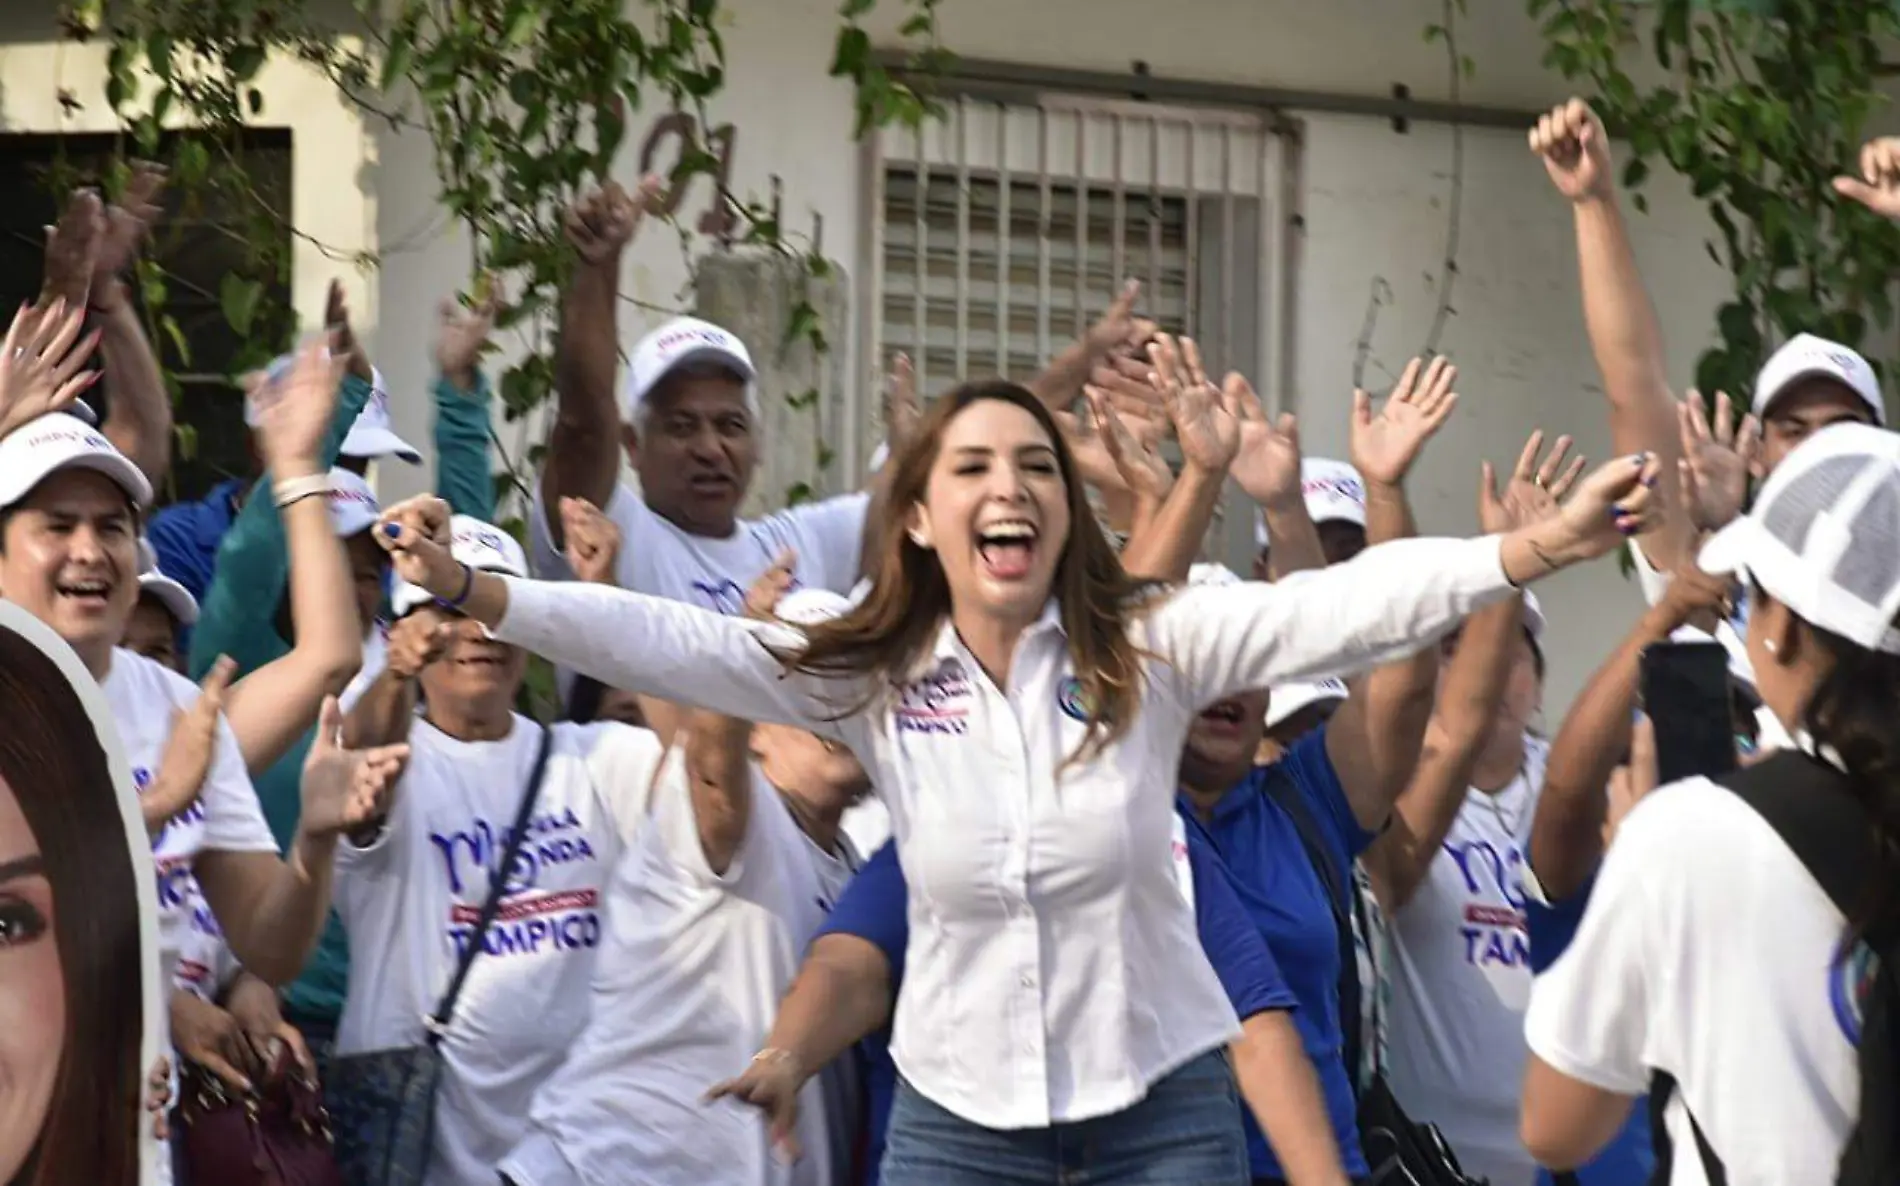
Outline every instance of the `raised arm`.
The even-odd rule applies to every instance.
[[[1617,458],[1583,480],[1556,518],[1503,533],[1469,540],[1406,539],[1367,550],[1349,562],[1280,582],[1181,590],[1147,612],[1147,645],[1169,665],[1177,691],[1190,707],[1202,707],[1234,694],[1287,681],[1328,678],[1392,661],[1435,641],[1473,611],[1506,598],[1517,588],[1570,565],[1600,556],[1647,527],[1653,509],[1654,457]]]
[[[568,212],[565,232],[577,255],[574,273],[562,298],[555,368],[556,414],[550,433],[548,457],[541,476],[543,503],[557,508],[563,498],[582,498],[598,506],[607,506],[617,483],[622,449],[622,427],[616,389],[618,362],[617,320],[619,272],[624,249],[638,228],[655,188],[650,177],[635,197],[614,182],[579,199]],[[559,520],[551,514],[548,525],[555,547],[562,546]]]
[[[1242,438],[1242,425],[1235,406],[1246,381],[1237,374],[1229,376],[1226,390],[1214,387],[1203,369],[1197,345],[1190,338],[1176,342],[1167,335],[1158,335],[1149,351],[1154,369],[1150,381],[1161,395],[1180,445],[1184,463],[1183,473],[1141,532],[1129,539],[1122,561],[1131,573],[1171,581],[1184,580],[1198,556],[1222,492],[1227,473],[1237,457]],[[1116,416],[1111,404],[1097,396],[1101,415]]]
[[[1226,387],[1229,404],[1240,420],[1241,434],[1239,447],[1229,474],[1260,510],[1268,537],[1269,580],[1278,580],[1294,572],[1316,570],[1327,566],[1319,535],[1304,502],[1302,478],[1302,457],[1296,416],[1285,412],[1271,423],[1257,394],[1244,377],[1230,374]]]
[[[109,401],[101,431],[144,472],[155,488],[161,485],[169,470],[173,424],[172,407],[154,350],[133,307],[123,277],[160,212],[157,200],[165,181],[165,171],[155,164],[136,163],[120,201],[105,209],[91,283],[90,304],[102,333],[101,352]]]
[[[322,930],[330,907],[335,851],[339,836],[377,817],[408,755],[406,746],[364,751],[343,750],[336,740],[341,721],[334,699],[326,700],[302,773],[300,814],[296,833],[283,859],[272,852],[207,849],[197,859],[194,872],[238,962],[268,983],[281,986],[299,975]],[[234,742],[227,759],[237,760]]]
[[[621,539],[617,525],[598,508],[580,499],[567,499],[558,508],[564,531],[566,560],[577,581],[616,587],[617,554]],[[664,746],[670,746],[676,733],[683,725],[685,711],[671,702],[650,696],[640,695],[637,699],[642,720]]]
[[[386,660],[383,668],[346,715],[343,726],[343,745],[352,748],[398,744],[407,740],[414,722],[420,694],[419,679],[422,669],[442,656],[450,640],[450,628],[443,614],[431,606],[420,606],[391,625],[386,642]]]
[[[1325,734],[1325,747],[1358,823],[1371,832],[1383,827],[1395,800],[1418,767],[1424,736],[1432,713],[1438,668],[1437,648],[1425,647],[1409,658],[1381,666],[1355,682],[1351,695],[1335,714]],[[1368,393],[1355,390],[1350,436],[1350,458],[1366,487],[1367,544],[1375,546],[1416,536],[1416,526],[1403,485],[1426,442],[1445,424],[1456,405],[1456,370],[1442,355],[1428,363],[1416,358],[1407,367],[1386,403],[1375,416]],[[1573,482],[1582,462],[1568,475]]]
[[[249,770],[260,771],[275,763],[312,725],[325,696],[338,694],[361,666],[364,625],[358,621],[347,557],[332,525],[323,486],[309,484],[327,475],[318,458],[324,437],[334,420],[344,359],[326,351],[325,338],[312,338],[300,351],[292,371],[280,384],[260,383],[251,395],[258,411],[256,432],[259,447],[274,482],[270,496],[278,506],[287,546],[289,595],[294,637],[291,650],[245,676],[227,696],[226,714]]]
[[[1608,802],[1605,789],[1630,742],[1631,724],[1638,699],[1638,680],[1642,653],[1648,646],[1668,641],[1674,631],[1700,616],[1710,625],[1728,597],[1728,583],[1690,567],[1675,576],[1659,604],[1649,608],[1607,662],[1599,668],[1573,704],[1551,746],[1530,838],[1528,857],[1537,881],[1553,902],[1577,893],[1602,858],[1603,828]]]
[[[1157,328],[1154,323],[1135,315],[1135,304],[1140,294],[1140,282],[1129,280],[1102,317],[1046,365],[1045,370],[1027,385],[1051,410],[1065,411],[1080,397],[1096,366],[1106,360],[1117,348],[1143,345]]]
[[[1683,562],[1692,532],[1683,513],[1677,484],[1679,437],[1659,322],[1642,280],[1618,199],[1608,137],[1600,121],[1584,102],[1573,98],[1542,117],[1530,134],[1531,150],[1542,158],[1555,189],[1572,203],[1586,328],[1608,400],[1612,445],[1618,453],[1654,452],[1661,458],[1659,480],[1663,510],[1657,530],[1637,544],[1656,567],[1669,572]]]
[[[783,659],[801,647],[804,635],[788,626],[727,617],[683,603],[595,584],[519,580],[473,571],[453,560],[447,546],[448,507],[441,500],[425,495],[387,509],[376,530],[376,539],[391,553],[398,574],[493,630],[494,637],[612,686],[754,721],[786,724],[850,744],[842,722],[868,700],[869,689],[849,680],[822,680],[789,671]]]
[[[491,279],[483,276],[474,305],[465,309],[453,298],[444,299],[439,310],[440,323],[435,350],[437,377],[433,386],[435,410],[434,428],[437,470],[436,492],[457,512],[489,523],[495,519],[495,485],[489,456],[491,387],[479,363],[488,347],[498,300]]]
[[[1465,625],[1438,704],[1439,738],[1424,748],[1416,770],[1398,795],[1390,826],[1368,852],[1366,863],[1382,905],[1390,912],[1404,907],[1426,875],[1468,793],[1475,766],[1500,704],[1523,621],[1521,596],[1475,613]],[[1490,463],[1485,463],[1479,501],[1479,522],[1489,530],[1523,530],[1561,517],[1557,500],[1567,479],[1574,480],[1579,466],[1561,469],[1569,439],[1561,437],[1540,469],[1543,435],[1538,431],[1529,439],[1501,495],[1497,492]]]

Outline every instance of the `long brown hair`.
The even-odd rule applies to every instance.
[[[54,903],[54,931],[65,995],[65,1021],[59,1070],[39,1139],[14,1186],[136,1186],[145,1075],[140,1056],[143,1021],[139,906],[132,860],[104,750],[80,698],[58,666],[28,639],[0,626],[0,776],[12,790],[39,847]]]
[[[786,658],[794,669],[822,676],[872,677],[902,682],[933,646],[952,607],[949,587],[938,556],[910,539],[906,521],[909,508],[923,501],[948,423],[977,402],[991,399],[1017,406],[1035,418],[1050,439],[1065,487],[1071,527],[1054,574],[1052,592],[1057,602],[1071,662],[1088,718],[1086,739],[1077,757],[1095,753],[1127,732],[1140,701],[1141,655],[1128,634],[1127,615],[1144,585],[1130,579],[1097,523],[1066,440],[1046,406],[1026,388],[1002,379],[966,383],[935,399],[910,447],[886,463],[893,467],[867,567],[873,582],[868,595],[845,616],[809,628],[807,648]]]

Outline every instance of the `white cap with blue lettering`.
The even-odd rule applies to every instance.
[[[454,559],[474,570],[515,577],[527,577],[528,569],[525,555],[519,543],[506,532],[496,526],[467,515],[455,515],[450,519],[451,554]],[[394,616],[399,619],[419,606],[434,603],[437,599],[421,587],[397,580],[391,593],[391,605]]]

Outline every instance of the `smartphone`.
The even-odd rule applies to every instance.
[[[1738,759],[1727,650],[1716,642],[1666,642],[1646,647],[1640,663],[1640,694],[1644,713],[1649,717],[1655,734],[1659,786],[1694,776],[1716,778],[1737,768]]]

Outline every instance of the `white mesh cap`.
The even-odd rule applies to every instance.
[[[1331,521],[1347,522],[1364,528],[1366,524],[1366,496],[1364,482],[1356,468],[1346,462],[1320,457],[1302,459],[1302,490],[1305,507],[1312,522],[1316,525]],[[1255,538],[1258,547],[1267,548],[1269,541],[1263,512],[1255,511]]]
[[[471,516],[457,514],[450,519],[451,557],[473,570],[515,577],[525,577],[529,574],[526,558],[519,542],[500,528]],[[392,613],[400,618],[419,606],[435,602],[435,598],[420,587],[398,579],[393,584],[390,596]]]
[[[1900,435],[1863,424],[1837,424],[1816,433],[1787,456],[1763,486],[1749,514],[1730,523],[1702,548],[1699,565],[1712,574],[1745,574],[1807,623],[1870,649],[1900,655],[1900,632],[1892,624],[1900,605]]]

